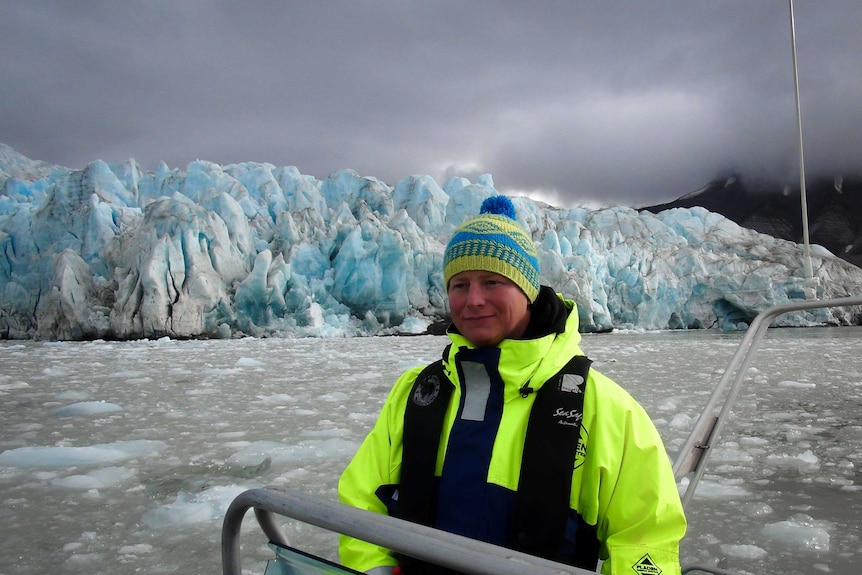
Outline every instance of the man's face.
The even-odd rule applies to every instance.
[[[509,279],[499,274],[483,271],[466,271],[455,275],[450,279],[448,287],[448,299],[453,322],[463,336],[477,347],[493,347],[506,338],[517,338],[524,334],[530,319],[529,302],[523,291]]]

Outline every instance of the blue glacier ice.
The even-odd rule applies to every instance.
[[[420,333],[447,314],[441,270],[444,245],[456,225],[476,213],[483,199],[497,193],[490,174],[474,181],[455,177],[441,185],[427,175],[406,176],[393,186],[350,170],[339,171],[320,181],[293,168],[261,163],[225,165],[196,160],[180,171],[163,164],[147,173],[134,160],[112,164],[96,160],[83,169],[69,169],[29,159],[0,143],[0,339],[88,339],[304,336],[338,337],[375,334]],[[812,296],[831,298],[860,292],[862,271],[816,245],[811,248],[815,279],[803,278],[803,247],[746,229],[719,215],[700,208],[670,210],[656,215],[624,207],[597,209],[555,207],[523,197],[515,197],[518,218],[539,246],[542,281],[578,302],[582,330],[634,329],[741,328],[766,307]],[[782,316],[782,325],[859,324],[859,309],[804,312]]]

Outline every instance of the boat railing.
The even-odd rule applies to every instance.
[[[851,296],[834,299],[798,301],[770,307],[756,316],[747,330],[743,339],[719,382],[716,386],[673,464],[674,474],[678,482],[688,475],[689,480],[681,496],[684,507],[688,505],[704,472],[712,450],[726,422],[741,388],[744,377],[750,365],[753,353],[764,337],[773,320],[785,313],[815,309],[858,306],[862,305],[862,296]],[[724,402],[717,410],[721,398],[726,395]],[[730,383],[729,391],[724,392]]]
[[[222,529],[222,555],[223,575],[241,575],[240,532],[244,516],[249,509],[253,508],[260,527],[272,543],[284,547],[291,546],[275,518],[282,516],[373,543],[402,554],[468,574],[483,575],[588,575],[592,572],[435,529],[388,516],[359,509],[317,496],[286,488],[272,487],[245,491],[235,498],[226,512]]]
[[[681,575],[687,575],[693,573],[707,573],[713,575],[741,575],[737,572],[734,572],[715,567],[696,565],[692,565],[682,568]]]

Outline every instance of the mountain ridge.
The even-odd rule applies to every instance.
[[[701,207],[724,216],[743,227],[781,239],[803,244],[802,206],[800,189],[761,182],[746,182],[741,176],[732,176],[711,181],[704,187],[670,202],[638,208],[654,213],[676,208]],[[845,177],[844,176],[812,178],[811,182],[806,184],[806,193],[810,243],[822,246],[837,256],[858,267],[862,267],[862,176]]]

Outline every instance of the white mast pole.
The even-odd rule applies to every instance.
[[[804,272],[806,278],[811,279],[813,274],[810,252],[806,187],[802,133],[801,106],[799,88],[795,25],[793,6],[793,0],[788,0],[790,17],[793,64],[798,135],[799,169],[801,205],[804,251]]]

